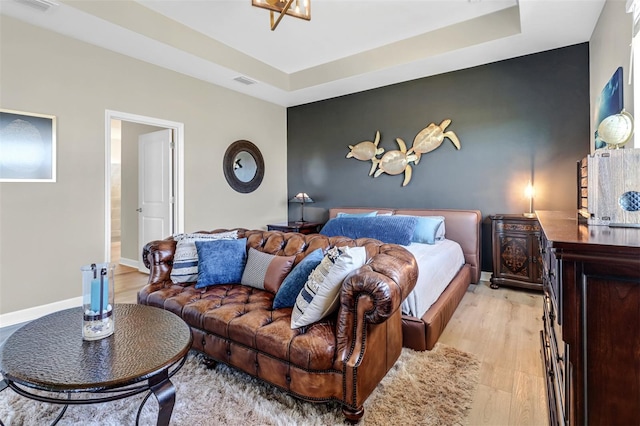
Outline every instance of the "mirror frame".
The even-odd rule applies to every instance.
[[[249,193],[255,191],[260,185],[264,176],[264,162],[263,157],[259,149],[252,142],[245,140],[239,140],[232,143],[226,150],[223,160],[223,169],[226,180],[231,187],[238,192],[243,193]],[[233,167],[236,156],[243,151],[247,152],[252,156],[256,163],[256,172],[253,178],[247,182],[240,181],[235,174]]]

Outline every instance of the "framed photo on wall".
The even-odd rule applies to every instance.
[[[56,116],[3,109],[0,108],[0,182],[56,182]]]
[[[597,130],[602,121],[609,116],[620,113],[624,107],[623,86],[623,68],[619,66],[602,90],[596,101],[594,113],[594,128],[596,129],[593,140],[593,147],[592,152],[596,149],[601,149],[606,146],[605,142],[599,138]]]

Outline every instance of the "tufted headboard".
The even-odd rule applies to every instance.
[[[353,213],[359,213],[373,211],[378,211],[378,215],[387,213],[420,216],[441,216],[445,217],[445,222],[446,238],[457,242],[462,248],[466,263],[471,266],[472,276],[472,283],[479,282],[481,273],[480,254],[481,245],[480,240],[480,229],[482,218],[481,212],[477,210],[404,209],[343,207],[329,209],[329,218],[335,218],[338,212]]]

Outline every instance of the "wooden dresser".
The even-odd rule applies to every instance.
[[[575,212],[538,211],[537,215],[542,229],[540,246],[543,264],[544,312],[541,339],[546,378],[550,425],[640,425],[640,228],[611,228],[607,226],[590,226],[578,223]]]
[[[496,289],[502,286],[520,287],[529,289],[542,290],[542,268],[539,249],[540,225],[535,217],[531,218],[520,215],[491,215],[492,229],[493,272],[490,280],[492,289]]]

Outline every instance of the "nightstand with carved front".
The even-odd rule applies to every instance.
[[[496,289],[500,286],[510,286],[538,290],[542,291],[542,265],[539,248],[540,226],[536,217],[530,218],[520,215],[491,215],[492,227],[493,273],[491,279],[491,288]]]
[[[273,224],[267,224],[267,231],[295,232],[305,234],[318,233],[322,227],[322,223],[312,222],[287,222],[289,223]]]

